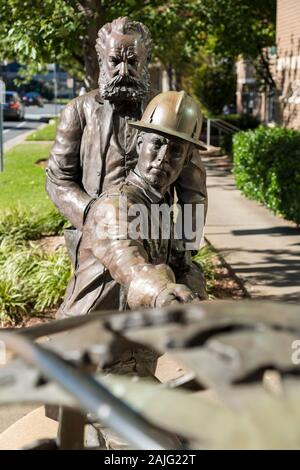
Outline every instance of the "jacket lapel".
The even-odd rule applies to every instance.
[[[112,132],[112,118],[113,110],[108,100],[104,100],[103,104],[99,106],[97,115],[98,121],[98,127],[100,131],[100,150],[102,162],[104,158],[105,158],[110,139]]]

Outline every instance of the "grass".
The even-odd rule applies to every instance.
[[[213,251],[211,247],[207,245],[204,245],[193,258],[195,262],[201,265],[205,279],[206,283],[206,288],[209,299],[214,299],[213,290],[215,279],[215,267],[213,261],[216,255],[215,251]]]
[[[73,99],[71,98],[58,98],[56,101],[57,104],[63,104],[61,105],[67,104]]]
[[[57,120],[55,120],[55,121],[42,128],[35,131],[28,136],[27,136],[26,140],[29,141],[52,141],[55,139],[57,124]]]
[[[42,143],[38,145],[30,143],[24,143],[17,146],[5,153],[4,164],[4,172],[0,174],[0,211],[4,209],[11,209],[17,206],[27,209],[35,208],[38,212],[43,213],[52,209],[54,205],[45,192],[45,169],[35,163],[39,160],[47,159],[49,155],[51,147],[51,143]]]
[[[24,315],[33,315],[45,313],[50,309],[57,308],[63,297],[71,272],[69,257],[64,249],[59,249],[53,253],[49,253],[34,245],[31,240],[36,240],[45,235],[55,235],[62,234],[67,221],[57,212],[45,191],[45,170],[35,162],[48,158],[51,146],[49,143],[24,143],[5,153],[4,172],[0,174],[0,322],[19,322]]]

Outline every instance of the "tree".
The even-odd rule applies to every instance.
[[[0,7],[1,22],[0,27],[0,50],[3,57],[8,59],[12,58],[27,66],[28,75],[41,71],[45,68],[46,63],[58,63],[71,73],[84,79],[87,89],[96,88],[99,68],[95,48],[95,44],[98,30],[107,22],[119,16],[130,15],[133,11],[137,14],[140,9],[145,7],[148,2],[137,0],[118,1],[110,0],[42,0],[1,0]]]
[[[187,30],[190,19],[185,18],[189,9],[190,1],[183,2],[179,1],[167,2],[161,6],[162,2],[153,0],[149,1],[141,0],[42,0],[1,0],[0,7],[1,22],[0,29],[0,49],[3,57],[16,59],[27,66],[28,75],[42,70],[46,63],[58,63],[73,74],[83,79],[88,90],[97,86],[98,72],[98,63],[95,48],[95,44],[98,30],[106,23],[120,16],[129,16],[133,19],[143,21],[150,29],[153,34],[155,49],[154,56],[166,59],[167,48],[175,64],[178,55],[174,49],[186,50],[188,47]]]
[[[276,0],[202,0],[203,13],[207,20],[207,33],[215,38],[214,53],[220,57],[224,57],[235,60],[240,55],[248,59],[252,60],[260,77],[265,85],[275,86],[269,67],[269,62],[266,48],[274,45],[275,41]]]
[[[199,65],[194,67],[194,71],[189,78],[189,84],[185,84],[185,87],[189,89],[190,93],[194,95],[200,102],[205,111],[214,115],[221,114],[223,109],[224,105],[230,105],[235,103],[236,87],[236,77],[234,63],[233,61],[229,59],[215,60],[214,56],[210,55],[205,57],[201,56],[199,59]]]
[[[193,70],[194,61],[199,59],[198,52],[202,51],[203,57],[208,53],[218,58],[226,58],[232,61],[241,53],[255,59],[261,54],[262,48],[273,44],[274,40],[275,10],[276,0],[173,0],[164,2],[153,0],[42,0],[0,0],[0,52],[4,58],[13,58],[26,65],[28,72],[32,74],[43,69],[46,63],[58,63],[71,73],[85,79],[85,84],[88,89],[97,87],[98,63],[95,50],[95,44],[97,33],[101,26],[117,17],[126,15],[143,22],[148,26],[152,35],[154,46],[153,57],[159,59],[167,70],[171,88],[180,88],[184,77]]]

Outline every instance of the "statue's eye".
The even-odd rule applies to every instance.
[[[111,57],[110,60],[111,64],[115,66],[116,65],[118,65],[119,61],[117,58],[113,57]]]
[[[160,141],[154,141],[152,144],[153,147],[157,149],[161,147],[161,145],[162,145]]]
[[[170,150],[171,150],[173,154],[182,154],[183,152],[183,150],[182,145],[175,142],[174,142],[170,144]]]
[[[135,58],[129,58],[128,60],[128,64],[132,65],[132,66],[136,65],[137,61],[137,59]]]

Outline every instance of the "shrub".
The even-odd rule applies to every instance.
[[[69,257],[64,249],[61,248],[53,253],[48,254],[42,253],[36,269],[30,278],[29,287],[31,288],[34,298],[34,309],[37,311],[43,311],[48,308],[52,308],[58,306],[64,295],[69,280],[71,275],[71,266]]]
[[[61,248],[53,253],[48,253],[31,243],[20,242],[16,245],[12,240],[4,239],[0,245],[0,320],[12,320],[17,321],[21,319],[24,313],[32,315],[43,312],[49,308],[56,308],[62,299],[69,279],[71,275],[71,266],[66,250]]]
[[[238,188],[249,198],[257,200],[270,208],[273,212],[282,214],[286,218],[300,224],[300,133],[294,130],[282,128],[276,128],[270,129],[261,127],[253,131],[236,133],[233,140],[234,174]]]
[[[36,211],[23,210],[19,207],[1,213],[0,224],[0,321],[9,320],[19,322],[24,314],[34,315],[57,307],[62,299],[71,273],[71,266],[66,250],[62,248],[52,253],[47,253],[32,242],[44,235],[61,235],[67,223],[64,218],[55,210],[42,215]]]
[[[0,241],[4,239],[10,239],[16,242],[24,240],[34,240],[38,239],[43,235],[61,235],[68,224],[62,216],[58,212],[54,210],[42,215],[35,211],[25,210],[19,207],[14,207],[16,208],[1,212],[0,221]]]

